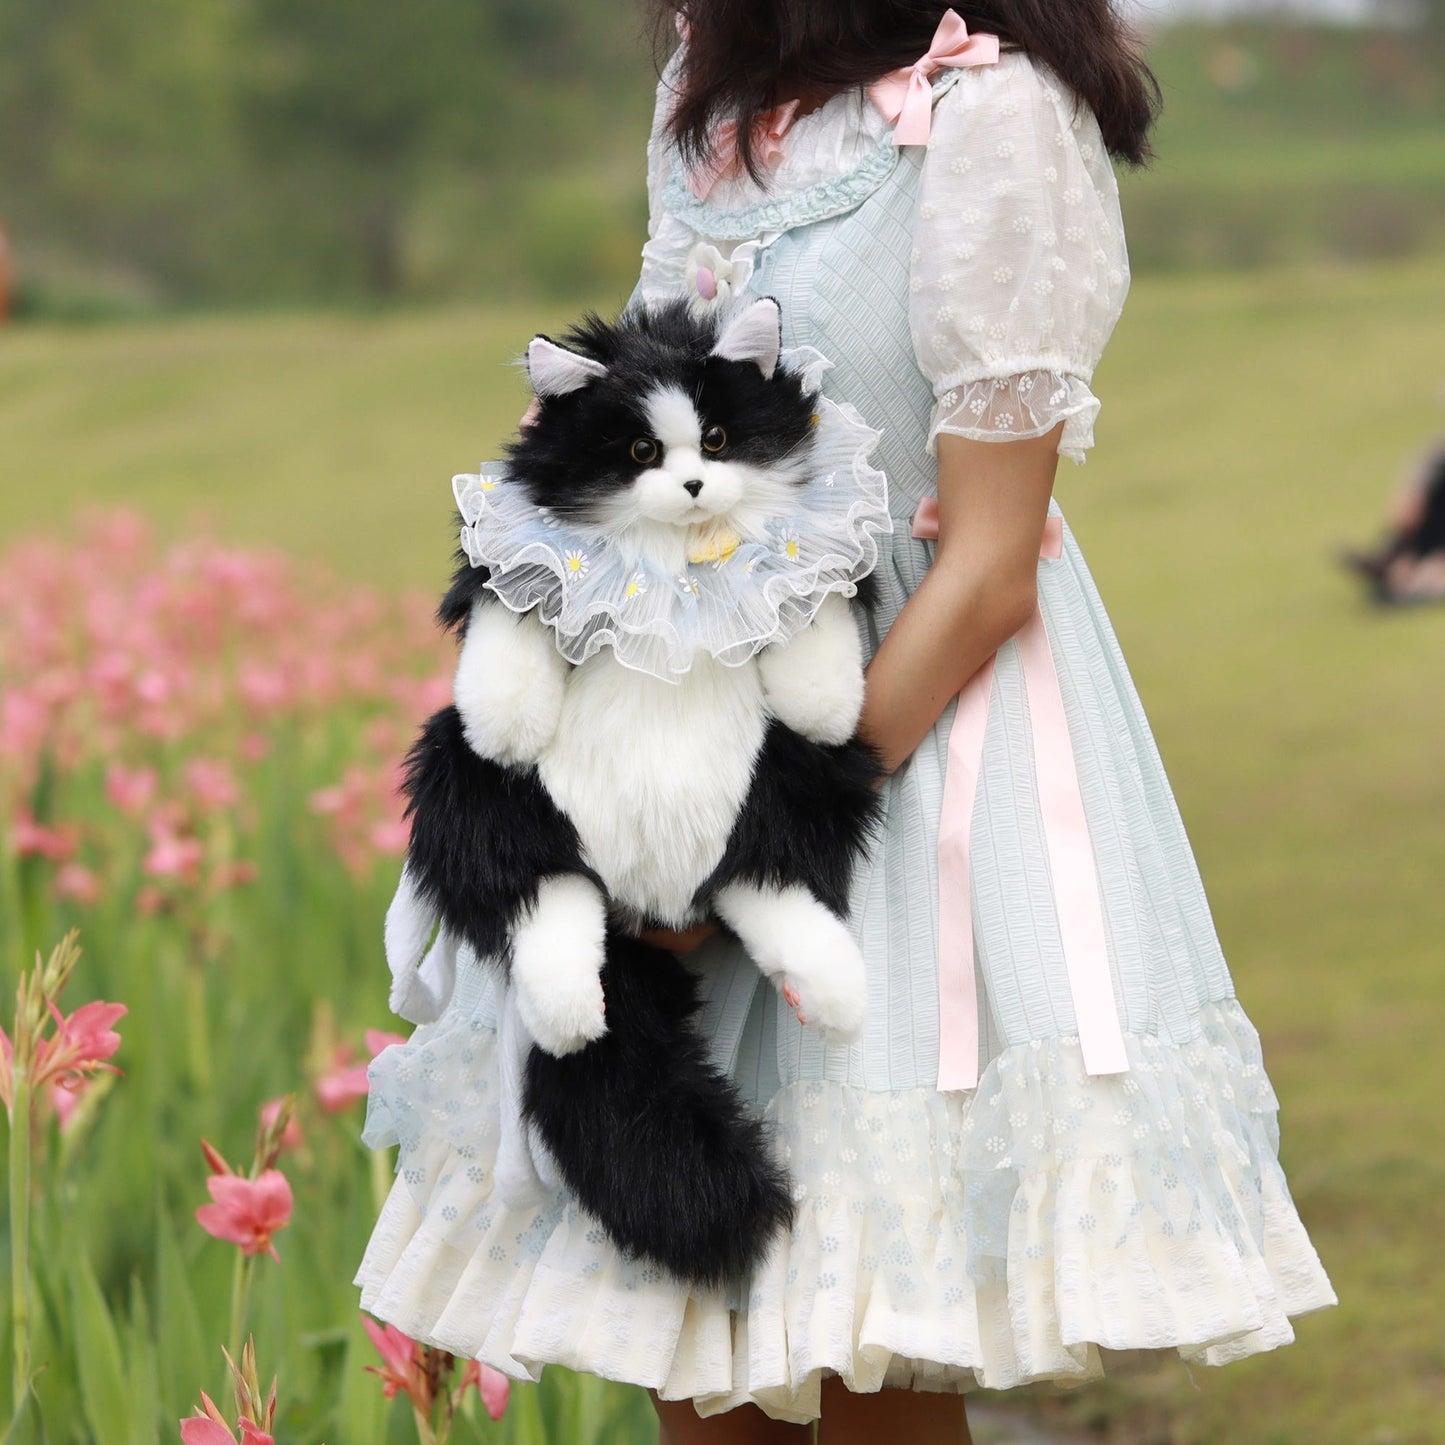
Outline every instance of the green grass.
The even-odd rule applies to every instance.
[[[1222,27],[1187,26],[1154,35],[1149,56],[1163,87],[1165,107],[1155,139],[1159,158],[1147,172],[1122,177],[1124,204],[1136,266],[1140,270],[1198,265],[1256,265],[1306,259],[1404,255],[1445,245],[1445,85],[1441,79],[1438,38],[1432,44],[1413,34],[1236,22]]]
[[[1105,403],[1095,460],[1061,477],[1058,490],[1122,638],[1188,823],[1242,998],[1258,1025],[1282,1105],[1283,1154],[1297,1202],[1342,1298],[1341,1308],[1302,1320],[1296,1346],[1222,1371],[1111,1385],[1068,1401],[1066,1414],[1176,1445],[1402,1445],[1436,1439],[1444,1413],[1445,1159],[1442,942],[1445,938],[1445,773],[1441,766],[1445,610],[1384,614],[1368,609],[1330,562],[1336,544],[1372,535],[1402,459],[1437,427],[1445,263],[1394,268],[1214,276],[1141,282],[1096,382]],[[450,550],[448,476],[492,454],[526,398],[504,363],[550,315],[493,310],[351,319],[210,320],[98,330],[14,330],[0,347],[0,543],[91,503],[136,502],[177,535],[207,516],[230,538],[279,544],[369,582],[436,587]],[[352,908],[336,878],[331,906],[349,919],[304,988],[318,994],[374,974],[381,881]],[[237,1018],[287,982],[289,965],[268,961],[259,979],[238,985]],[[204,1119],[185,1102],[169,1136],[144,1152],[188,1150]],[[335,1303],[346,1293],[325,1272],[349,1273],[349,1261],[324,1255],[308,1264],[319,1297]],[[289,926],[281,899],[255,942],[272,944]],[[242,1045],[216,1063],[259,1086]],[[347,1239],[363,1228],[366,1197],[348,1200]],[[98,1204],[80,1216],[100,1236],[113,1227]]]

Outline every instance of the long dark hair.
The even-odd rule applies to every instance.
[[[949,4],[938,0],[652,0],[659,54],[670,44],[680,15],[686,23],[688,40],[679,96],[668,126],[685,160],[694,165],[710,158],[712,129],[720,121],[736,121],[740,156],[755,181],[766,179],[752,148],[753,121],[780,101],[802,94],[818,98],[872,82],[924,55]],[[1148,134],[1161,106],[1159,88],[1143,57],[1138,39],[1117,11],[1116,0],[959,0],[954,6],[970,29],[997,34],[1007,47],[1022,50],[1047,64],[1096,115],[1109,152],[1130,164],[1142,164],[1152,154]]]

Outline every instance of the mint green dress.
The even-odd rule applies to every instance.
[[[740,1289],[694,1294],[657,1270],[622,1258],[595,1224],[561,1191],[536,1208],[506,1209],[490,1188],[498,1134],[496,1003],[489,973],[465,957],[448,1012],[373,1065],[368,1140],[400,1145],[398,1177],[358,1276],[366,1308],[411,1335],[525,1378],[553,1362],[694,1401],[705,1415],[751,1400],[783,1420],[815,1418],[822,1378],[836,1373],[858,1392],[894,1386],[947,1391],[1084,1380],[1158,1351],[1218,1365],[1289,1342],[1291,1316],[1335,1302],[1277,1163],[1276,1107],[1255,1032],[1235,997],[1188,841],[1136,692],[1084,561],[1065,526],[1062,557],[1040,562],[1039,592],[1094,856],[1113,996],[1128,1072],[1090,1075],[1083,1064],[1029,732],[1029,697],[1016,642],[1002,648],[993,673],[972,818],[971,903],[978,1001],[978,1087],[940,1092],[939,830],[953,708],[886,786],[886,826],[855,884],[852,922],[869,968],[869,1013],[862,1043],[832,1048],[798,1022],[735,944],[719,939],[693,955],[708,997],[702,1023],[718,1059],[767,1118],[795,1183],[796,1227]],[[778,298],[790,346],[814,346],[832,361],[823,390],[879,430],[893,518],[870,641],[875,645],[929,569],[934,544],[910,535],[915,510],[935,489],[938,433],[1004,441],[1062,428],[1061,454],[1082,461],[1099,405],[1089,384],[1128,287],[1115,181],[1096,124],[1049,72],[1019,53],[935,77],[929,146],[895,147],[889,124],[862,93],[841,95],[791,126],[766,190],[741,175],[694,188],[661,131],[671,72],[664,76],[650,151],[651,225],[637,297]]]

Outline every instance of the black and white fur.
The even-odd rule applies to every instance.
[[[713,1065],[690,1022],[698,1006],[695,978],[677,959],[630,936],[642,926],[685,927],[713,914],[732,930],[806,1023],[845,1040],[860,1033],[864,1004],[863,960],[844,921],[851,873],[876,816],[877,759],[855,735],[863,694],[861,642],[849,602],[831,595],[805,630],[736,667],[700,654],[679,682],[626,669],[607,647],[574,668],[534,613],[514,614],[484,587],[489,574],[462,562],[439,615],[464,633],[452,705],[429,720],[408,761],[412,838],[402,885],[388,921],[388,952],[403,995],[437,990],[421,959],[435,914],[443,925],[433,956],[464,939],[480,956],[505,960],[521,1025],[536,1044],[525,1060],[524,1111],[564,1182],[625,1250],[703,1285],[735,1278],[757,1263],[792,1211],[785,1175],[771,1157],[760,1124]],[[690,552],[722,526],[747,539],[796,506],[795,490],[807,476],[817,399],[780,362],[780,317],[776,303],[764,299],[719,322],[696,318],[684,303],[628,313],[614,325],[591,316],[559,344],[539,335],[527,355],[540,415],[509,449],[510,468],[539,506],[607,527],[610,544],[682,571]],[[498,1171],[518,1168],[516,1139],[504,1138]]]

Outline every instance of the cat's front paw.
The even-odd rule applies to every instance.
[[[532,613],[517,615],[493,599],[482,599],[473,606],[454,681],[453,695],[468,743],[481,756],[507,765],[526,766],[535,762],[556,733],[564,698],[568,664],[558,651],[548,630]]]
[[[760,675],[769,709],[780,722],[805,737],[823,744],[841,744],[856,732],[864,697],[864,672],[861,640],[848,602],[836,595],[826,598],[812,623],[789,641],[766,649],[759,657]]]
[[[601,895],[591,881],[574,875],[547,879],[540,885],[537,901],[515,928],[512,943],[512,977],[519,1016],[540,1048],[558,1058],[579,1050],[606,1033],[605,1006],[600,976],[605,959],[606,908]]]

